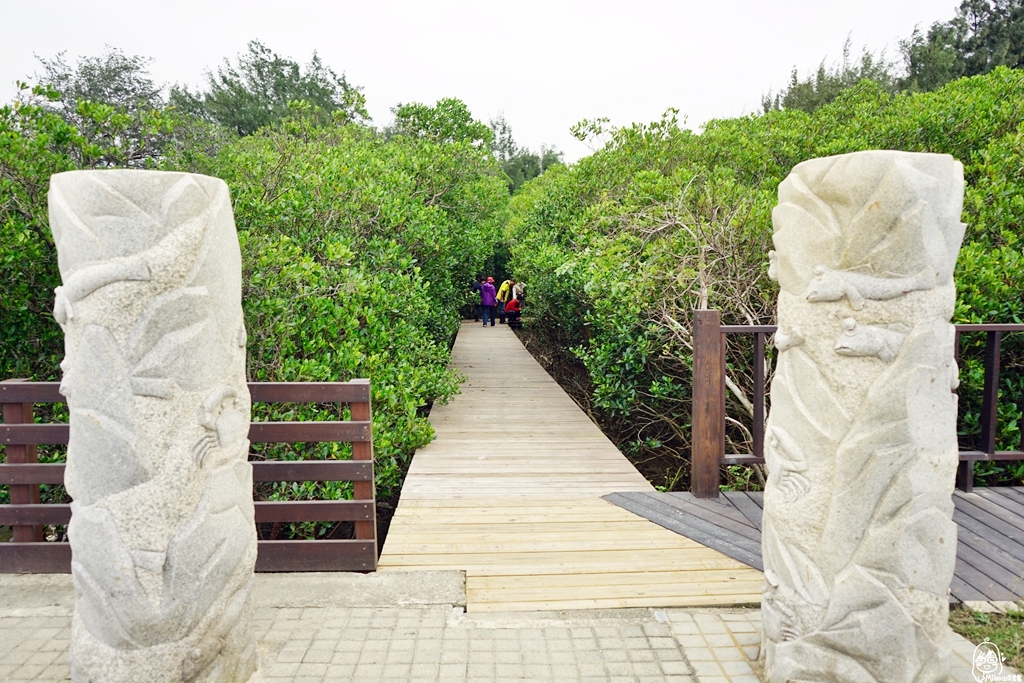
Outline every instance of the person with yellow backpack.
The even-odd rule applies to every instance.
[[[498,311],[501,324],[505,324],[505,306],[513,297],[513,289],[516,283],[515,279],[510,278],[502,282],[496,294]]]

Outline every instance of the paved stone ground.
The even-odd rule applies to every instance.
[[[260,575],[254,597],[257,607],[254,623],[263,656],[263,666],[253,681],[268,683],[311,683],[351,681],[355,683],[506,683],[531,681],[549,683],[757,683],[759,610],[657,609],[596,610],[559,612],[469,614],[445,601],[458,596],[458,573],[438,573],[440,582],[425,592],[421,572],[415,581],[392,573],[390,579],[332,575]],[[0,577],[0,639],[5,651],[0,661],[0,681],[35,681],[48,683],[69,680],[67,656],[72,600],[67,577],[7,577]],[[969,663],[974,645],[956,635],[954,681],[972,682]]]

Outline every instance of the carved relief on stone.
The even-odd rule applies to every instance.
[[[251,467],[247,461],[250,400],[246,383],[240,254],[226,185],[221,180],[198,175],[144,171],[108,170],[54,174],[48,204],[63,285],[56,289],[54,315],[66,334],[61,391],[68,399],[71,431],[65,482],[73,501],[69,532],[76,597],[71,646],[73,681],[195,681],[224,683],[247,680],[259,662],[250,623],[250,593],[256,553]]]
[[[808,680],[913,683],[945,681],[948,674],[947,608],[956,547],[951,498],[957,461],[954,331],[950,321],[956,296],[952,276],[965,225],[960,222],[963,191],[962,166],[950,156],[877,151],[811,160],[797,166],[779,188],[770,274],[780,282],[777,345],[780,352],[773,382],[765,448],[768,469],[762,536],[766,582],[762,605],[766,675],[770,681]]]

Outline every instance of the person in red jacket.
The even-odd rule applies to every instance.
[[[517,324],[520,322],[521,310],[521,297],[511,299],[505,306],[505,314],[510,325]]]

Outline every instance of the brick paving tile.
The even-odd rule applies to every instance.
[[[661,662],[681,660],[683,657],[682,649],[676,648],[674,649],[660,649],[655,651],[655,656],[657,660]]]
[[[614,676],[627,676],[632,675],[633,669],[632,664],[627,662],[609,662],[605,665],[609,675]]]
[[[650,623],[644,624],[643,629],[646,634],[650,637],[667,637],[671,635],[670,627],[666,624],[658,622],[654,623]]]
[[[725,625],[716,615],[696,614],[695,621],[700,628],[701,632],[705,634],[728,633]]]
[[[628,652],[629,661],[636,663],[641,662],[655,662],[655,655],[651,650],[631,649]]]
[[[760,646],[759,610],[676,609],[498,614],[465,614],[443,606],[418,608],[342,608],[336,607],[257,609],[254,624],[264,663],[252,683],[526,683],[758,683],[755,660]],[[0,640],[7,649],[0,663],[0,682],[64,683],[71,678],[67,658],[70,616],[50,616],[4,617],[0,629]],[[970,682],[973,645],[960,638],[954,638],[953,680]]]
[[[687,675],[693,673],[691,668],[685,661],[667,661],[659,663],[663,673],[667,675]]]
[[[730,634],[709,634],[704,637],[710,647],[734,647],[735,643],[733,636]]]
[[[704,647],[686,647],[685,650],[688,658],[692,661],[714,661],[715,658],[710,648]]]
[[[705,677],[724,676],[724,672],[716,661],[692,661],[691,664],[694,671],[701,681],[705,681]]]
[[[740,675],[754,675],[753,669],[748,661],[722,661],[721,665],[726,674],[732,677]]]
[[[743,651],[736,647],[732,647],[728,648],[714,648],[713,652],[716,658],[719,662],[735,661],[749,661],[750,659]]]

